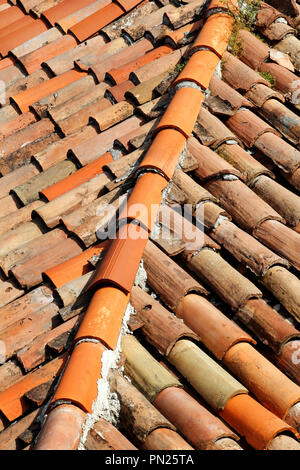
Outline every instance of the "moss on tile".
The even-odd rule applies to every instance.
[[[271,87],[274,87],[276,84],[276,78],[269,72],[259,72],[260,75],[266,80],[270,83]]]
[[[234,55],[238,57],[240,56],[243,50],[243,41],[240,40],[239,35],[239,31],[243,29],[247,30],[256,35],[255,29],[256,21],[257,14],[260,8],[260,0],[239,0],[239,4],[240,8],[238,13],[232,8],[230,0],[220,0],[228,10],[233,17],[235,21],[233,27],[231,38],[228,45],[230,52]],[[261,40],[261,37],[258,38]]]
[[[173,67],[175,68],[169,71],[172,72],[173,72],[177,74],[177,75],[182,72],[188,61],[187,59],[175,65],[177,66]]]

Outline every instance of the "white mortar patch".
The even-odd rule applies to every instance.
[[[131,333],[127,325],[131,315],[134,311],[133,306],[129,303],[126,309],[123,319],[121,330],[116,348],[113,350],[108,350],[103,353],[102,360],[102,366],[101,377],[98,381],[98,395],[93,405],[93,413],[86,416],[86,420],[83,426],[83,431],[78,450],[85,450],[84,446],[88,433],[99,419],[102,418],[116,426],[118,423],[120,408],[120,404],[116,394],[111,392],[108,378],[111,370],[118,369],[118,363],[120,358],[121,348],[121,342],[123,335]]]

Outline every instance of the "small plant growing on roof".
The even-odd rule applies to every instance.
[[[187,59],[177,64],[176,65],[172,71],[173,72],[177,74],[177,75],[181,73],[186,65],[187,63]]]
[[[243,49],[243,44],[239,36],[240,29],[245,29],[251,32],[253,32],[255,28],[257,14],[260,8],[260,0],[238,0],[239,7],[239,11],[234,7],[231,0],[221,0],[225,8],[229,10],[230,13],[234,19],[234,23],[231,38],[228,46],[230,51],[233,55],[238,56],[242,53]]]
[[[270,83],[271,87],[274,87],[276,84],[276,78],[269,72],[259,72],[260,75],[266,80]]]

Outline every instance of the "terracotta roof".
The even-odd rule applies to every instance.
[[[6,85],[0,100],[0,449],[89,450],[299,450],[300,414],[300,276],[300,118],[299,5],[294,0],[261,2],[252,28],[237,27],[234,17],[239,14],[237,1],[93,0],[24,0],[0,2],[0,81]]]

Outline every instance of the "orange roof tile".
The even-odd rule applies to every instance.
[[[108,152],[100,157],[90,164],[71,175],[65,178],[59,182],[45,189],[41,193],[48,199],[46,200],[51,201],[74,188],[79,186],[83,183],[89,180],[103,172],[103,167],[112,161],[113,161],[112,155]]]

